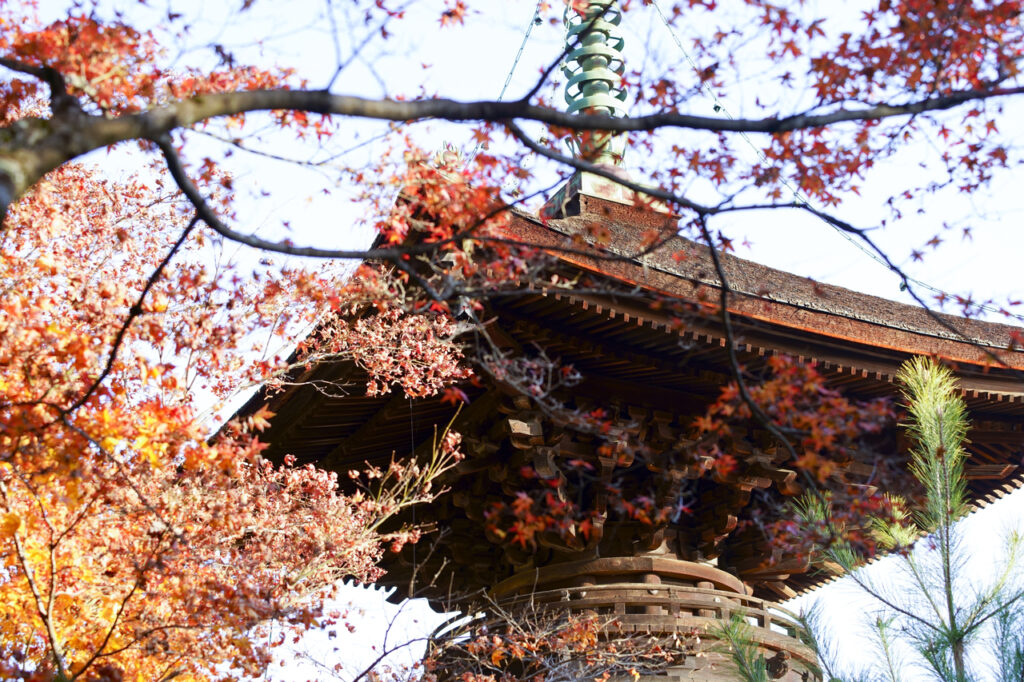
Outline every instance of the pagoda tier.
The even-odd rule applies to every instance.
[[[599,412],[619,432],[653,453],[673,453],[670,466],[638,465],[610,457],[600,437],[500,382],[465,388],[470,400],[455,420],[467,456],[443,481],[449,492],[415,513],[415,521],[437,531],[384,560],[384,583],[399,587],[398,596],[428,596],[438,607],[451,607],[451,599],[485,589],[497,600],[516,600],[527,594],[576,609],[612,614],[620,627],[672,632],[743,610],[753,616],[766,656],[784,655],[798,669],[809,654],[793,636],[793,624],[764,601],[795,596],[829,579],[803,556],[789,556],[769,546],[750,520],[758,510],[777,510],[804,488],[786,450],[756,423],[735,430],[726,446],[738,466],[712,475],[695,442],[693,425],[732,378],[728,336],[712,307],[722,290],[706,248],[680,238],[638,260],[645,230],[674,228],[675,218],[577,190],[561,197],[553,220],[516,213],[509,228],[509,237],[548,247],[564,280],[589,279],[588,293],[537,289],[487,302],[489,338],[509,355],[539,353],[579,372],[579,383],[555,388],[547,398],[574,414]],[[1011,349],[1016,328],[944,315],[820,283],[724,255],[735,357],[752,377],[764,372],[769,358],[781,354],[815,366],[830,386],[857,400],[899,395],[893,379],[902,362],[915,355],[934,355],[954,365],[971,418],[966,469],[972,503],[980,507],[1021,485],[1024,438],[1024,353]],[[312,366],[281,394],[254,397],[246,410],[267,402],[276,415],[263,435],[270,459],[292,454],[300,461],[343,471],[429,449],[436,429],[449,423],[455,410],[439,397],[411,400],[401,395],[366,396],[364,372],[351,363]],[[557,494],[599,511],[585,537],[543,532],[530,544],[513,542],[497,533],[487,514],[528,486],[529,471],[559,481]],[[629,483],[661,505],[683,499],[687,510],[660,524],[615,517],[601,485],[625,467]],[[879,454],[899,467],[907,455],[894,428],[871,451],[837,464],[830,476],[847,485],[874,486]],[[680,325],[679,315],[648,304],[658,296],[693,302],[693,312]],[[608,249],[579,248],[583,234],[601,234],[620,259],[607,259]],[[310,384],[327,380],[351,386],[347,395],[325,396]],[[586,462],[592,481],[574,480],[568,462]],[[571,242],[575,250],[570,256],[557,248]]]

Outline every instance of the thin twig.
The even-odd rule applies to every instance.
[[[146,296],[160,278],[164,269],[182,246],[200,220],[198,212],[188,224],[172,247],[148,278],[142,290],[129,310],[127,316],[116,334],[105,366],[83,394],[69,406],[61,411],[60,417],[67,416],[83,405],[92,395],[111,372],[115,363],[118,352],[133,321],[144,313],[143,304]]]

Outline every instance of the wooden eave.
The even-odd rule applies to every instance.
[[[647,229],[675,229],[674,217],[583,196],[579,215],[548,222],[520,212],[513,215],[507,236],[546,248],[566,275],[589,275],[595,285],[586,295],[559,288],[540,289],[490,302],[487,315],[511,344],[538,343],[549,355],[575,365],[585,377],[578,393],[608,398],[627,410],[659,408],[693,415],[713,400],[729,375],[726,335],[712,305],[680,326],[674,316],[646,305],[634,292],[716,304],[722,288],[705,249],[687,240],[672,236],[662,248],[637,260],[628,256],[642,250],[641,235]],[[722,259],[731,292],[728,300],[738,357],[744,368],[755,374],[763,369],[767,357],[779,353],[816,364],[829,383],[857,399],[898,395],[892,379],[902,362],[915,355],[934,355],[954,365],[972,420],[968,486],[974,507],[981,507],[1023,484],[1021,463],[1024,446],[1024,353],[1010,349],[1018,328],[941,314],[827,285],[727,255]],[[438,397],[410,401],[402,395],[365,396],[365,373],[348,362],[310,368],[296,383],[329,379],[348,385],[330,397],[307,385],[295,385],[276,395],[256,395],[242,412],[266,403],[277,415],[262,437],[273,460],[292,453],[301,462],[315,462],[341,472],[419,449],[451,418],[453,408]],[[800,592],[819,586],[827,575],[752,568],[742,577],[760,585],[761,594]],[[472,401],[459,417],[463,425],[484,424],[494,409],[494,392],[467,388]],[[610,236],[610,247],[599,249],[578,238],[596,226]],[[387,558],[388,583],[401,584],[409,577],[401,562]],[[604,250],[621,257],[608,259]]]
[[[722,261],[730,291],[729,310],[750,319],[835,339],[837,343],[849,342],[898,351],[912,355],[934,355],[950,362],[1024,369],[1024,352],[1014,348],[1024,330],[1012,326],[934,312],[805,278],[724,253]],[[693,300],[698,297],[716,305],[721,285],[706,248],[682,237],[669,237],[659,248],[637,259],[631,256],[645,251],[644,233],[652,229],[674,234],[676,218],[584,195],[580,215],[548,221],[517,211],[510,227],[510,237],[548,248],[560,261],[578,269],[662,296]],[[574,236],[603,232],[606,241],[600,248],[581,243]],[[575,252],[560,251],[566,246]]]

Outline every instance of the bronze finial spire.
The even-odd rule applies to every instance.
[[[565,20],[566,32],[566,57],[562,70],[567,78],[565,96],[569,113],[625,117],[627,93],[623,85],[624,62],[622,50],[625,42],[618,28],[622,18],[622,11],[618,0],[566,0]],[[635,205],[639,195],[607,176],[607,171],[616,177],[627,177],[622,165],[626,142],[624,134],[604,131],[578,131],[571,136],[569,143],[575,158],[606,167],[606,173],[577,171],[569,180],[541,209],[541,214],[548,218],[561,218],[585,212],[586,197],[628,205]],[[648,198],[643,202],[657,212],[668,213]]]
[[[622,49],[625,42],[618,28],[622,15],[618,0],[568,0],[565,11],[566,39],[566,62],[562,70],[568,80],[564,91],[569,113],[603,114],[611,116],[626,116],[626,92],[622,83],[624,68]],[[583,131],[574,135],[573,150],[577,157],[597,164],[621,165],[626,141],[622,135],[598,131]]]

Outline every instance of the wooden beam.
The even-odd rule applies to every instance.
[[[1000,480],[1007,477],[1019,467],[1014,464],[992,464],[990,465],[983,465],[965,466],[964,469],[965,478],[969,480]]]

